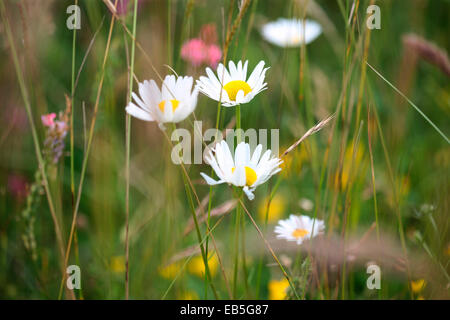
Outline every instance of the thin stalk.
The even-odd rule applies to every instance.
[[[368,136],[368,141],[369,153],[371,164],[371,169],[372,187],[372,191],[374,199],[374,209],[376,226],[377,238],[378,243],[380,240],[379,229],[378,210],[377,205],[376,190],[375,177],[375,173],[372,148],[371,138],[370,125],[370,106],[368,106],[367,111]]]
[[[366,78],[367,70],[365,61],[367,61],[369,48],[370,46],[371,32],[371,28],[366,28],[366,30],[364,44],[363,58],[361,62],[361,74],[360,79],[358,96],[357,105],[356,109],[357,111],[356,123],[359,123],[360,119],[360,115],[363,95],[365,86],[365,82]],[[358,10],[359,0],[358,2],[357,0],[356,9],[356,13]],[[374,4],[375,0],[371,0],[370,5]],[[357,15],[355,12],[354,17],[355,19]]]
[[[167,47],[168,53],[167,51],[168,57],[168,65],[171,66],[172,64],[172,57],[171,38],[171,0],[167,0]]]
[[[271,202],[282,180],[282,177],[280,176],[275,184],[275,186],[272,191],[270,186],[269,184],[268,193],[268,199],[266,209],[264,222],[263,229],[263,233],[266,233],[267,226],[269,213]],[[258,265],[256,291],[256,299],[259,299],[260,288],[264,256],[261,256]]]
[[[183,175],[184,185],[185,187],[189,202],[194,222],[199,244],[205,267],[205,272],[207,275],[209,282],[211,288],[216,299],[219,299],[219,297],[215,287],[212,281],[212,278],[208,264],[208,258],[206,255],[206,253],[202,244],[202,239],[200,230],[197,217],[195,212],[195,208],[192,197],[191,190],[190,190],[184,174]]]
[[[75,195],[74,162],[74,105],[75,83],[75,76],[76,54],[76,33],[77,29],[75,28],[73,29],[72,50],[72,57],[71,80],[71,102],[70,125],[70,165],[71,193],[71,197],[72,211],[74,207]],[[80,266],[79,257],[79,251],[78,242],[77,229],[75,228],[74,238],[75,256],[76,265]],[[80,299],[84,299],[81,286],[79,291]],[[74,4],[78,6],[78,0],[75,0]]]
[[[350,174],[348,179],[347,186],[344,203],[344,215],[342,231],[342,236],[344,256],[345,256],[346,235],[347,227],[350,213],[349,212],[351,204],[351,198],[350,200],[352,189],[354,175]],[[363,121],[361,121],[355,141],[353,145],[353,151],[351,165],[352,169],[354,166],[355,160],[358,148],[362,130],[363,125]],[[345,258],[343,262],[342,272],[342,276],[341,297],[343,301],[345,299],[346,289],[346,273],[347,261]]]
[[[125,205],[125,211],[126,215],[125,220],[125,265],[125,299],[128,300],[129,298],[129,202],[130,180],[130,162],[131,128],[131,117],[127,112],[126,117],[126,160],[125,167],[126,186]],[[132,41],[131,52],[131,57],[129,75],[129,86],[128,103],[130,102],[133,90],[133,77],[134,73],[135,51],[135,43],[136,42]],[[138,0],[134,0],[133,26],[132,33],[134,39],[136,36],[137,14]]]
[[[181,272],[185,269],[187,265],[194,255],[192,255],[188,257],[183,265],[178,271],[176,275],[165,292],[161,299],[163,301],[175,283],[178,278],[181,274]],[[226,216],[222,216],[215,224],[210,230],[208,230],[205,236],[202,240],[200,244],[202,245],[206,240],[209,236],[213,230],[215,230],[221,222],[225,217]]]
[[[241,217],[241,228],[242,226],[241,235],[241,242],[242,250],[241,248],[242,262],[242,268],[244,280],[244,286],[246,295],[246,299],[250,299],[249,294],[250,290],[249,289],[248,277],[248,273],[246,261],[246,248],[245,241],[246,243],[245,232],[245,219]]]
[[[410,294],[411,299],[415,298],[414,297],[410,284],[411,282],[411,273],[408,259],[406,243],[405,237],[403,229],[403,224],[401,216],[401,212],[399,206],[399,200],[396,188],[395,178],[389,156],[389,153],[386,146],[385,141],[380,122],[378,114],[376,107],[374,109],[375,118],[377,125],[378,132],[381,142],[386,163],[388,169],[388,173],[392,188],[393,195],[398,223],[398,230],[400,238],[403,253],[405,260],[408,279],[408,287]]]
[[[368,104],[367,108],[367,112],[368,140],[369,154],[371,166],[372,191],[374,200],[374,210],[376,227],[377,241],[379,244],[380,240],[379,227],[378,210],[376,193],[375,172],[373,157],[372,146],[371,138],[370,125],[370,107]],[[381,290],[378,290],[378,295],[380,300],[382,298],[382,294]]]
[[[74,202],[75,186],[74,179],[74,133],[73,126],[74,120],[73,116],[74,112],[74,101],[75,79],[75,74],[76,52],[76,28],[73,29],[72,52],[72,58],[71,81],[71,101],[72,111],[70,115],[70,167],[71,185],[72,207]],[[78,5],[78,0],[75,0],[75,5]]]
[[[239,236],[240,228],[241,210],[239,202],[236,207],[235,236],[235,251],[233,279],[233,296],[236,300],[237,280],[238,276],[239,258]],[[241,130],[241,111],[239,103],[236,107],[236,119],[237,145],[242,141]],[[242,197],[242,191],[240,191],[238,200],[241,201]]]
[[[239,266],[239,239],[240,227],[241,213],[241,209],[239,203],[238,203],[236,207],[235,228],[235,249],[233,277],[233,289],[232,287],[233,298],[236,299],[237,297],[237,293],[236,295],[237,289],[238,268]],[[239,199],[237,200],[241,201],[242,195],[242,191],[240,191],[239,194]]]
[[[428,123],[441,135],[448,144],[450,144],[450,141],[448,137],[423,113],[420,108],[413,103],[409,98],[398,89],[390,82],[384,77],[373,67],[366,61],[366,64],[384,81],[411,105]]]
[[[300,298],[291,279],[282,265],[272,248],[268,242],[265,238],[262,232],[249,212],[240,198],[239,202],[242,207],[251,221],[258,233],[263,240],[267,248],[278,265],[284,276],[288,281],[289,285],[295,296],[299,301],[301,299]]]

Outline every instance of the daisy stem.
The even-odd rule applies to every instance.
[[[210,286],[216,299],[219,299],[219,297],[212,281],[212,277],[210,271],[208,263],[208,257],[204,247],[196,212],[191,190],[188,181],[189,178],[186,172],[182,168],[182,175],[186,193],[190,207],[197,235],[202,257],[203,257],[204,266],[205,266],[206,279]],[[177,126],[173,122],[173,130],[175,131]],[[166,134],[166,138],[170,141],[169,137]]]
[[[250,299],[249,292],[250,292],[249,285],[249,276],[246,261],[246,251],[245,240],[246,242],[245,235],[245,217],[243,217],[239,220],[241,220],[241,225],[242,231],[241,242],[242,250],[241,248],[242,262],[242,268],[244,280],[244,285],[245,289],[246,299]]]
[[[240,220],[241,212],[239,202],[236,207],[236,211],[235,234],[235,260],[234,265],[233,288],[233,296],[236,300],[236,290],[238,270],[239,260],[239,240]],[[237,145],[242,141],[241,130],[241,113],[240,106],[239,103],[236,107],[236,131]],[[239,193],[239,201],[242,197],[242,189]]]
[[[240,104],[239,104],[237,105],[236,106],[236,132],[237,144],[238,144],[242,141],[241,128],[241,111]]]
[[[212,198],[212,186],[210,186],[210,188],[208,198],[208,209],[207,224],[209,227],[210,223],[211,214]],[[205,252],[206,256],[208,256],[209,244],[209,232],[207,236],[206,235]],[[207,287],[208,289],[207,281],[208,283],[206,274],[205,273],[205,301],[207,298]]]
[[[233,283],[233,288],[232,290],[233,294],[233,298],[236,299],[236,295],[237,279],[238,275],[239,259],[239,237],[240,229],[241,211],[241,207],[239,203],[238,203],[236,207],[235,231],[235,255],[234,262]],[[241,201],[242,197],[242,190],[238,191],[239,197],[238,201]]]

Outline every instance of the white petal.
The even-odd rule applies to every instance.
[[[244,167],[240,166],[237,166],[233,174],[232,175],[232,184],[234,184],[236,186],[244,186],[246,182],[245,170]]]
[[[260,61],[252,73],[247,81],[247,82],[250,86],[250,87],[254,88],[254,87],[261,75],[261,73],[263,70],[265,63],[264,61]]]
[[[254,166],[256,167],[258,165],[258,161],[259,161],[262,150],[262,146],[260,143],[255,149],[251,158],[250,163]]]
[[[244,142],[240,142],[236,148],[235,153],[235,165],[236,167],[243,166],[247,165],[249,162],[249,145]]]
[[[200,172],[201,175],[209,185],[215,185],[220,184],[225,182],[222,180],[217,181],[213,179],[204,173],[202,172]]]
[[[134,104],[130,102],[130,103],[126,108],[126,112],[131,115],[139,119],[146,121],[154,121],[154,120],[149,113],[138,107]]]

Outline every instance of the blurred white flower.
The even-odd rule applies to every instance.
[[[305,198],[301,198],[299,201],[299,205],[301,208],[302,209],[306,211],[311,211],[313,209],[314,205],[314,203],[309,199]]]
[[[296,241],[299,246],[304,240],[309,239],[318,235],[322,234],[325,228],[324,221],[316,219],[316,220],[304,215],[298,216],[291,214],[288,219],[284,220],[280,220],[275,228],[275,233],[277,234],[277,238],[281,239],[285,239],[289,241]]]
[[[226,142],[223,140],[217,144],[214,151],[214,156],[211,151],[206,161],[214,170],[219,179],[218,181],[214,180],[202,172],[201,174],[208,184],[211,185],[226,183],[241,187],[249,199],[253,201],[254,197],[253,191],[256,187],[264,183],[273,175],[282,170],[278,167],[283,161],[276,157],[271,157],[271,150],[267,150],[261,157],[262,145],[258,145],[252,155],[250,153],[250,144],[241,141],[236,148],[234,160]]]
[[[133,92],[132,95],[135,103],[131,102],[127,105],[126,110],[129,114],[139,119],[146,121],[157,121],[163,130],[163,123],[176,123],[181,121],[188,117],[196,108],[198,92],[195,88],[192,92],[193,78],[188,76],[176,78],[174,75],[167,75],[162,84],[161,91],[154,80],[146,81],[139,83],[139,96]]]
[[[305,30],[303,30],[303,20],[297,19],[293,19],[279,18],[278,20],[265,24],[261,29],[261,33],[265,40],[275,45],[282,47],[297,47],[301,45],[304,35],[306,44],[310,43],[320,35],[322,31],[320,24],[312,20],[307,19],[305,22]]]
[[[243,65],[242,61],[239,61],[236,66],[233,61],[229,61],[229,70],[226,69],[223,64],[219,64],[217,68],[217,77],[210,68],[206,68],[206,72],[209,77],[201,76],[197,82],[197,86],[198,90],[207,96],[217,101],[221,101],[222,105],[228,107],[246,103],[250,101],[260,92],[266,89],[267,85],[264,81],[266,72],[269,68],[264,68],[265,63],[264,61],[260,61],[247,80],[247,70],[248,60]]]

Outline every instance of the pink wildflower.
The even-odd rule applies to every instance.
[[[216,67],[222,56],[222,53],[220,49],[217,45],[212,44],[212,45],[209,46],[207,52],[207,64],[214,68]]]
[[[41,118],[43,125],[47,127],[53,127],[55,124],[54,119],[56,118],[56,114],[54,113],[49,113],[51,114],[42,115]]]
[[[200,39],[195,38],[186,42],[182,47],[181,52],[181,56],[184,60],[189,61],[192,65],[197,66],[201,65],[204,61],[206,56],[206,46],[204,42]]]

